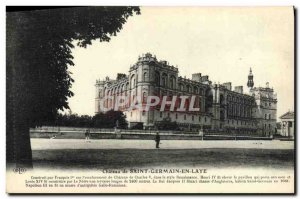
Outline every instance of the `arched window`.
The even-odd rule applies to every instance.
[[[184,85],[182,84],[180,84],[180,90],[183,91],[184,91]]]
[[[143,99],[142,97],[142,103],[146,103],[147,101],[147,93],[145,92],[143,92],[143,97],[142,95]]]
[[[208,109],[211,108],[213,104],[213,93],[211,89],[207,89],[205,93],[205,110],[206,112],[210,110]]]
[[[106,108],[109,108],[110,106],[110,99],[108,97],[106,100]],[[107,96],[110,96],[110,91],[108,91],[107,94]]]
[[[189,85],[186,86],[186,91],[189,92],[191,91],[189,90],[191,90]]]
[[[176,85],[175,79],[176,80],[174,76],[171,76],[170,79],[170,87],[171,89],[175,89]]]
[[[194,87],[194,93],[197,94],[198,94],[198,89],[195,85]]]
[[[220,97],[220,103],[221,105],[225,105],[225,98],[223,94],[221,94]]]
[[[123,91],[124,86],[122,85],[120,85],[119,88],[119,93],[123,93],[124,89]]]
[[[167,87],[167,74],[164,73],[162,76],[162,86]]]
[[[144,72],[143,77],[143,81],[147,81],[147,72]]]
[[[173,89],[173,85],[174,87],[172,78],[171,76],[170,83],[170,88]]]
[[[231,96],[229,94],[227,97],[227,102],[230,101],[231,101]]]
[[[203,94],[203,90],[202,87],[199,91],[200,96],[201,95],[205,95]]]
[[[160,85],[160,73],[157,71],[155,71],[155,83],[156,85]]]
[[[196,108],[201,108],[201,105],[202,101],[201,103],[202,97],[197,97],[198,103],[198,107]]]
[[[132,75],[131,78],[130,83],[131,81],[131,89],[133,89],[134,88],[136,84],[135,75]]]
[[[185,102],[185,106],[186,110],[189,110],[190,103],[190,99],[188,97]]]

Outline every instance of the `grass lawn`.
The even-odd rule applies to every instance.
[[[57,149],[33,150],[33,160],[35,168],[68,169],[85,169],[116,168],[168,167],[188,167],[209,168],[214,167],[218,168],[231,167],[245,168],[250,167],[279,168],[277,169],[283,168],[292,169],[294,165],[294,150],[290,149],[284,149],[280,150],[276,149],[259,149],[239,148],[235,149],[229,148],[222,148],[184,149],[130,149],[126,148],[124,149]]]

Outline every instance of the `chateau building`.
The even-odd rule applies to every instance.
[[[192,102],[191,96],[195,96],[193,106],[200,109],[197,111],[191,111],[188,109],[184,111],[179,111],[178,107],[181,101],[176,101],[176,105],[174,110],[170,110],[170,105],[167,105],[165,110],[160,110],[162,104],[160,103],[148,111],[136,109],[128,109],[130,103],[125,104],[118,108],[123,111],[126,116],[129,123],[129,128],[139,124],[146,129],[155,127],[159,122],[164,120],[175,121],[181,129],[193,131],[203,130],[207,131],[211,130],[237,132],[258,133],[265,135],[270,135],[275,132],[276,124],[276,116],[277,102],[276,95],[273,90],[267,83],[266,87],[255,87],[251,68],[247,83],[248,91],[244,93],[242,86],[237,86],[233,88],[231,82],[221,83],[216,84],[210,81],[208,76],[197,73],[193,74],[191,79],[180,76],[178,68],[171,65],[166,61],[158,61],[156,57],[149,53],[138,58],[138,60],[134,65],[130,67],[128,74],[121,76],[116,80],[112,80],[108,77],[104,80],[97,80],[96,84],[95,113],[103,112],[100,102],[103,101],[103,107],[110,108],[114,108],[116,96],[125,96],[129,98],[131,102],[135,101],[138,96],[142,97],[139,103],[146,104],[145,99],[149,96],[157,96],[161,97],[166,96],[168,101],[172,101],[174,96],[189,96],[185,101],[184,107],[189,107]],[[108,95],[111,98],[107,99]]]

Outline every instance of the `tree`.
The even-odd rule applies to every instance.
[[[105,114],[101,112],[99,113],[97,113],[93,118],[93,126],[96,128],[106,128],[107,123],[105,122],[107,122],[105,116]]]
[[[173,123],[169,118],[164,118],[164,119],[156,124],[158,129],[161,130],[179,130],[178,124],[174,121]]]
[[[123,73],[117,73],[117,80],[120,80],[127,77],[127,75]]]
[[[128,124],[126,118],[126,117],[123,112],[119,111],[110,110],[105,113],[100,113],[96,114],[93,118],[94,127],[97,128],[112,128],[117,127],[117,122],[118,124],[118,128],[124,129],[127,128]]]
[[[29,127],[32,127],[40,125],[47,121],[55,120],[58,110],[69,109],[67,98],[74,96],[70,90],[73,80],[68,71],[68,66],[73,66],[71,49],[74,48],[72,42],[77,40],[77,45],[81,47],[86,47],[92,43],[92,41],[97,39],[101,42],[109,42],[112,36],[115,36],[122,28],[127,19],[134,14],[140,14],[139,7],[78,7],[76,8],[54,9],[35,11],[7,12],[6,23],[6,51],[7,55],[6,78],[7,128],[7,163],[16,163],[17,167],[32,167],[32,155],[30,143]]]
[[[58,114],[58,115],[55,121],[51,121],[47,123],[46,124],[46,125],[53,126],[60,126],[77,127],[93,127],[93,120],[91,116],[85,115],[80,115],[80,116],[76,114],[70,114],[72,115],[67,114],[61,115],[63,114]]]

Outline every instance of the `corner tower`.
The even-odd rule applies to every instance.
[[[252,89],[254,85],[253,78],[252,70],[250,67],[250,72],[249,72],[247,85],[250,90]]]

